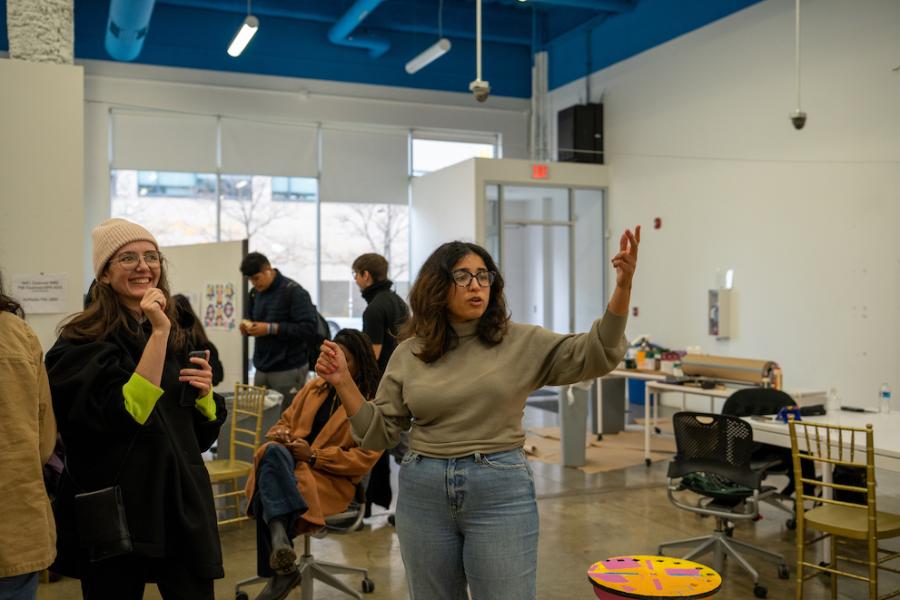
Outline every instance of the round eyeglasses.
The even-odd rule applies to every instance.
[[[155,268],[159,266],[162,258],[161,253],[150,251],[142,255],[132,252],[126,252],[110,260],[110,263],[117,263],[127,270],[133,270],[137,268],[142,258],[148,267]]]
[[[468,287],[473,279],[476,279],[480,287],[490,287],[494,282],[497,274],[494,271],[480,270],[475,273],[462,269],[452,271],[453,280],[458,287]]]

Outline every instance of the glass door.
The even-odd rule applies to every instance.
[[[522,323],[536,324],[558,332],[587,331],[595,319],[602,315],[605,308],[603,210],[603,190],[520,185],[488,184],[485,189],[486,233],[485,246],[497,260],[506,282],[506,294],[513,320]]]

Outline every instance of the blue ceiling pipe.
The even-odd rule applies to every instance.
[[[589,9],[589,10],[620,13],[629,11],[633,9],[636,2],[629,0],[532,0],[535,4],[574,8]]]
[[[122,61],[133,61],[140,53],[147,34],[155,0],[111,0],[110,5],[105,37],[105,46],[106,50],[112,58]]]
[[[352,36],[353,30],[376,8],[385,0],[357,0],[328,32],[328,39],[335,44],[368,49],[371,58],[377,58],[385,54],[390,47],[390,43],[383,39],[372,36]]]

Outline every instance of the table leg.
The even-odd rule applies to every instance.
[[[644,421],[644,457],[646,466],[649,467],[651,463],[650,452],[650,429],[651,425],[650,414],[650,398],[651,394],[649,385],[645,385]]]

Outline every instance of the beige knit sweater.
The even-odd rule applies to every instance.
[[[418,345],[415,338],[403,341],[392,355],[374,400],[364,404],[350,420],[353,436],[362,448],[379,450],[393,447],[398,442],[400,433],[411,426],[410,449],[426,456],[445,458],[465,456],[476,452],[490,453],[523,447],[525,437],[522,420],[526,398],[533,391],[545,385],[563,385],[601,376],[615,368],[625,354],[627,343],[624,337],[626,318],[608,312],[586,334],[558,334],[537,326],[510,323],[508,331],[500,344],[489,348],[475,336],[477,320],[453,326],[459,337],[459,345],[433,363],[427,364],[413,355]]]

